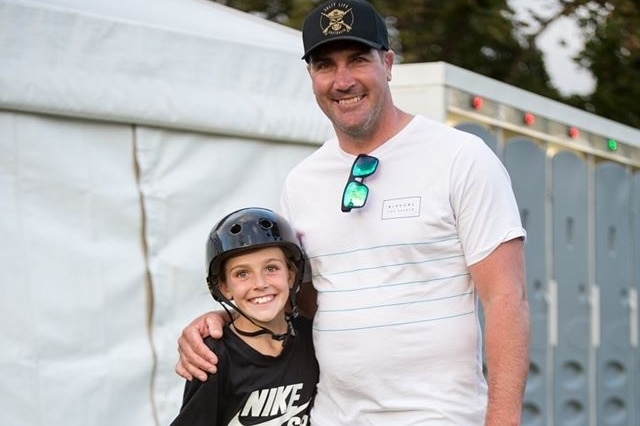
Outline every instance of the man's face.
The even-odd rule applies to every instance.
[[[311,55],[308,70],[312,80],[313,90],[319,106],[332,123],[338,134],[342,133],[354,138],[363,138],[371,135],[379,125],[379,119],[384,109],[392,106],[388,83],[391,77],[391,68],[393,61],[393,53],[376,50],[358,42],[338,41],[317,48]]]

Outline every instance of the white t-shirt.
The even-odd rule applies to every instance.
[[[311,421],[315,425],[482,425],[485,417],[487,387],[482,372],[482,342],[478,319],[477,296],[467,268],[488,255],[501,243],[524,235],[508,174],[494,153],[476,136],[456,130],[418,115],[401,132],[370,154],[380,159],[377,172],[363,181],[370,188],[366,206],[347,213],[341,211],[341,197],[355,156],[342,152],[335,139],[329,140],[317,151],[297,165],[287,178],[282,199],[283,212],[296,230],[310,261],[314,286],[318,292],[318,310],[314,319],[314,344],[320,368],[320,379]]]

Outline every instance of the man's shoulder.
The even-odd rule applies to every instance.
[[[409,142],[404,145],[409,146],[413,149],[421,150],[425,149],[429,150],[434,149],[443,154],[461,154],[473,156],[479,151],[486,151],[490,150],[482,138],[475,134],[466,131],[421,115],[416,115],[413,120],[410,128],[407,128],[403,139]]]
[[[223,333],[221,338],[215,338],[208,336],[203,339],[205,345],[217,355],[219,359],[222,358],[231,351],[233,351],[235,346],[234,341],[234,335],[232,330],[226,324],[223,329]]]
[[[423,115],[416,115],[412,123],[415,129],[419,131],[440,132],[449,136],[447,137],[461,140],[478,139],[476,135],[457,128],[445,123],[433,119]]]

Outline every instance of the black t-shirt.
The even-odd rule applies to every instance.
[[[292,322],[297,335],[290,336],[280,355],[274,357],[261,354],[243,341],[229,328],[225,327],[222,339],[218,340],[206,337],[205,342],[218,356],[217,374],[211,374],[205,382],[194,379],[186,382],[182,407],[180,413],[170,426],[219,426],[234,425],[253,426],[262,425],[277,426],[294,424],[301,425],[309,425],[309,415],[316,389],[319,371],[314,352],[311,330],[311,320],[299,316]]]

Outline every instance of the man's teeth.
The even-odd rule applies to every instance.
[[[342,99],[337,102],[342,105],[346,105],[353,104],[359,102],[362,98],[360,95],[359,97],[355,97],[346,99]]]

